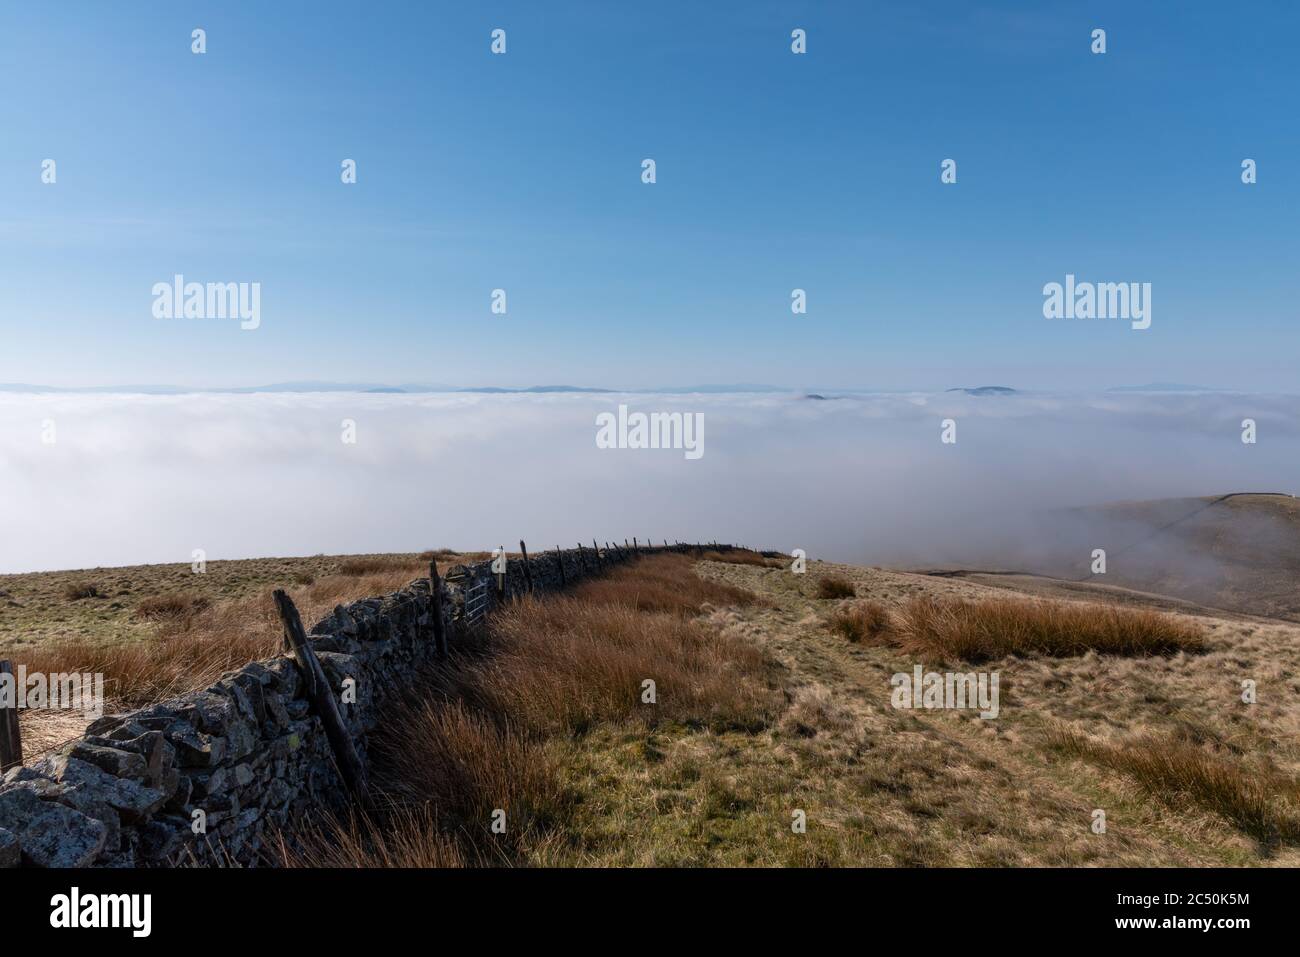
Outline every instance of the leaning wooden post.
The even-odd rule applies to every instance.
[[[436,561],[430,560],[430,576],[431,606],[432,612],[436,653],[441,657],[446,657],[448,650],[442,607],[442,593],[441,582],[436,565]]]
[[[533,592],[533,584],[529,562],[528,555],[524,541],[520,539],[520,546],[522,557],[526,587],[529,592]]]
[[[584,550],[580,541],[577,545],[582,570],[584,574],[587,572],[587,563]]]
[[[309,644],[298,611],[289,597],[282,589],[275,589],[273,595],[283,624],[286,641],[293,650],[306,684],[308,694],[315,712],[321,720],[342,777],[349,788],[358,798],[365,799],[367,791],[366,774],[339,711],[337,701],[314,652]]]
[[[10,675],[10,693],[0,698],[0,773],[22,764],[22,750],[18,716],[18,690],[10,661],[4,659],[0,664],[0,675]]]
[[[593,552],[594,550],[596,564],[598,568],[603,565],[603,561],[599,547],[596,540],[593,538]]]
[[[555,550],[560,577],[561,587],[565,587],[567,583],[563,563],[562,553],[558,546],[557,546]]]

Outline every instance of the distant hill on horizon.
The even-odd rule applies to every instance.
[[[964,388],[960,387],[947,389],[946,392],[963,392],[968,395],[975,396],[997,396],[1018,394],[1018,390],[1010,387],[1000,386],[982,386],[973,388]]]

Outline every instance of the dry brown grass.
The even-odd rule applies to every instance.
[[[146,597],[136,606],[135,615],[140,618],[178,623],[188,623],[198,614],[210,606],[212,602],[206,596],[182,593],[169,593]]]
[[[67,642],[23,652],[22,659],[30,671],[59,672],[97,672],[105,674],[105,695],[116,707],[137,707],[205,686],[223,674],[248,662],[273,655],[279,650],[279,632],[272,633],[263,619],[267,608],[258,609],[260,616],[248,617],[255,611],[244,601],[217,606],[188,620],[188,626],[162,632],[156,640],[113,645],[90,642]]]
[[[73,582],[64,587],[64,597],[71,602],[90,598],[103,597],[99,586],[93,583],[81,582]]]
[[[767,687],[757,678],[764,673],[764,656],[750,644],[718,634],[704,622],[684,619],[677,613],[641,611],[618,603],[601,603],[579,597],[560,597],[545,601],[526,600],[512,605],[495,617],[490,663],[477,688],[488,711],[508,715],[532,732],[577,733],[602,720],[637,720],[650,726],[664,719],[719,728],[752,728],[762,724],[773,703]],[[654,680],[657,703],[642,704],[643,681]]]
[[[726,551],[706,550],[697,556],[702,560],[722,562],[726,563],[762,567],[782,567],[785,563],[780,559],[770,559],[751,549],[738,548]]]
[[[439,827],[435,836],[454,834],[466,855],[477,860],[512,859],[529,845],[545,839],[546,832],[564,820],[571,796],[563,782],[562,770],[548,754],[539,737],[525,733],[504,716],[488,714],[463,702],[433,699],[399,711],[377,741],[374,756],[383,773],[379,780],[386,800],[410,815],[409,821],[420,821],[436,814]],[[505,835],[494,834],[491,828],[494,812],[504,811]],[[409,822],[398,819],[398,831]]]
[[[99,672],[105,674],[105,694],[114,708],[136,707],[206,686],[220,676],[247,663],[281,653],[283,631],[269,589],[257,596],[205,604],[203,598],[183,595],[164,595],[142,601],[136,610],[156,623],[156,636],[150,640],[112,644],[90,641],[70,641],[11,652],[13,659],[26,665],[29,671],[58,672]],[[406,570],[357,576],[333,575],[289,591],[308,628],[339,604],[398,590],[414,577]]]
[[[418,557],[423,564],[433,560],[444,561],[460,556],[455,550],[446,548],[428,550],[420,553]]]
[[[644,612],[665,612],[677,615],[694,615],[705,605],[744,605],[759,602],[758,596],[745,589],[700,578],[693,573],[691,560],[683,555],[669,553],[644,557],[629,565],[620,565],[603,577],[586,581],[570,592],[579,601],[597,604],[613,604]]]
[[[405,572],[413,576],[422,572],[427,572],[427,567],[421,558],[411,559],[402,557],[380,556],[362,556],[343,561],[339,567],[339,574],[348,577],[356,577],[397,572]]]
[[[1180,652],[1201,653],[1207,648],[1199,627],[1159,612],[1088,603],[995,598],[976,601],[942,600],[926,597],[912,600],[903,609],[890,633],[891,642],[913,653],[943,660],[983,661],[999,659],[1010,655],[1068,657],[1093,651],[1101,654],[1131,656],[1170,655]]]
[[[817,597],[823,599],[835,599],[852,598],[856,596],[855,585],[842,575],[828,574],[821,577],[817,586]]]
[[[1095,740],[1063,726],[1049,731],[1048,745],[1064,753],[1080,757],[1128,775],[1150,795],[1175,808],[1190,806],[1217,814],[1265,845],[1300,842],[1300,783],[1267,765],[1249,763],[1241,756],[1211,749],[1182,735],[1144,735],[1118,744]]]
[[[427,809],[394,808],[387,812],[385,825],[381,825],[370,815],[358,812],[345,817],[327,816],[316,822],[302,824],[295,842],[283,834],[268,854],[271,863],[289,867],[314,868],[436,868],[465,866],[466,860],[459,846],[439,830],[439,823]]]
[[[876,602],[856,602],[837,609],[828,621],[828,627],[833,632],[839,634],[852,643],[874,642],[881,638],[891,625],[891,618],[884,606]]]

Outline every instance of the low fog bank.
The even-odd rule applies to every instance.
[[[210,561],[273,555],[410,551],[445,546],[476,550],[525,538],[533,549],[615,537],[733,541],[834,560],[869,564],[1086,570],[1090,549],[1141,537],[1133,522],[1069,509],[1116,501],[1201,496],[1237,490],[1291,491],[1300,454],[1300,397],[1226,394],[968,395],[858,395],[825,402],[784,395],[384,395],[339,393],[163,396],[0,395],[0,573],[189,560],[201,547]],[[596,417],[622,402],[633,411],[703,413],[703,456],[692,461],[679,449],[598,449]],[[1257,421],[1258,443],[1241,443],[1242,419]],[[956,444],[941,443],[942,420],[956,420]],[[355,422],[355,445],[342,442],[345,419]]]

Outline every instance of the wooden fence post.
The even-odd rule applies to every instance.
[[[436,565],[436,560],[431,560],[430,567],[431,606],[432,610],[436,653],[441,657],[446,657],[448,651],[446,634],[442,611],[441,583]]]
[[[587,566],[587,562],[585,556],[585,552],[581,542],[577,543],[577,545],[582,570],[585,574],[588,571]]]
[[[603,563],[603,561],[597,541],[593,538],[593,550],[595,555],[595,559],[598,569]]]
[[[557,546],[555,550],[560,576],[561,587],[565,587],[567,584],[563,563],[562,552],[558,546]]]
[[[22,752],[20,732],[18,720],[18,690],[10,661],[4,659],[0,664],[0,674],[10,675],[12,680],[12,700],[7,703],[0,701],[0,774],[22,763]]]
[[[527,590],[531,593],[533,590],[533,584],[529,562],[528,555],[524,541],[520,539],[520,546],[522,557]]]
[[[320,718],[341,774],[349,789],[359,798],[364,800],[367,793],[366,774],[339,711],[337,701],[320,664],[308,641],[298,612],[289,596],[280,588],[272,592],[282,621],[287,642],[294,652],[315,712]]]

